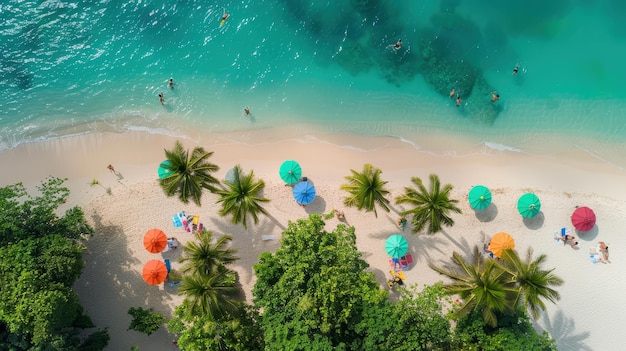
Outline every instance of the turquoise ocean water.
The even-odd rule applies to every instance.
[[[561,145],[579,147],[611,163],[611,152],[621,151],[626,142],[626,3],[622,0],[531,0],[523,2],[480,0],[415,1],[361,0],[308,1],[300,0],[249,1],[141,0],[60,1],[6,0],[0,3],[0,149],[11,148],[21,143],[95,131],[145,130],[156,133],[183,134],[192,128],[218,132],[300,125],[301,134],[334,132],[395,136],[426,149],[420,142],[426,134],[465,138],[487,147],[549,154],[554,140],[562,140]],[[454,87],[463,100],[460,107],[447,95]],[[396,52],[387,46],[402,38],[403,46]],[[500,101],[490,102],[492,89],[500,95]],[[219,22],[225,9],[230,15],[223,26]],[[176,81],[174,90],[166,86],[170,76]],[[244,118],[242,111],[248,105],[253,115]],[[156,94],[164,92],[165,105],[161,105]],[[519,72],[514,76],[511,71],[519,63]]]

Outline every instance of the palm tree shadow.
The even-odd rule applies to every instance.
[[[541,330],[545,329],[556,342],[558,350],[592,350],[592,348],[584,344],[584,340],[590,336],[590,332],[586,331],[573,336],[573,334],[575,327],[574,319],[565,317],[562,310],[558,309],[554,316],[554,321],[551,321],[549,315],[544,311],[541,315],[541,320],[543,321],[544,327],[539,326],[536,322],[532,322],[536,330]]]
[[[457,241],[444,230],[442,228],[441,232],[447,239],[460,249],[461,252],[465,253],[466,257],[472,254],[472,247],[463,236],[461,239],[461,242]]]

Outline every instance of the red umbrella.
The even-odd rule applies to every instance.
[[[149,229],[144,236],[144,246],[149,252],[154,253],[158,253],[164,250],[167,245],[167,238],[166,234],[162,231],[158,229]]]
[[[596,221],[596,217],[593,211],[590,208],[582,206],[584,207],[578,207],[573,213],[571,217],[572,224],[577,230],[582,231],[587,231],[594,227]]]
[[[148,284],[153,285],[157,285],[165,281],[168,273],[167,268],[164,262],[159,260],[150,260],[144,267],[142,273],[143,278]]]

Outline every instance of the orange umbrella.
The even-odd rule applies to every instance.
[[[149,252],[154,253],[158,253],[164,250],[167,245],[167,237],[165,233],[159,229],[149,229],[144,236],[144,246]]]
[[[164,262],[159,260],[150,260],[144,267],[142,273],[143,278],[148,284],[153,285],[157,285],[165,281],[168,273],[167,268]]]
[[[489,244],[489,250],[497,257],[501,257],[502,252],[507,249],[514,249],[515,247],[514,239],[507,233],[503,232],[499,232],[493,236]]]

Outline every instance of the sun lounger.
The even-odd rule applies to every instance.
[[[170,273],[171,271],[171,264],[170,259],[166,259],[164,260],[167,270],[167,272]]]
[[[262,240],[266,241],[271,240],[275,240],[275,235],[262,235]]]

